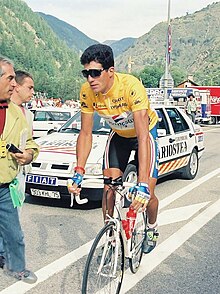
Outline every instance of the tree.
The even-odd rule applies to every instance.
[[[139,79],[141,79],[142,82],[145,88],[152,88],[159,87],[159,83],[160,79],[163,74],[163,68],[157,65],[153,65],[155,66],[149,66],[147,67],[142,71],[138,74],[137,75]]]

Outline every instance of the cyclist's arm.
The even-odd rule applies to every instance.
[[[149,118],[147,112],[147,110],[140,110],[134,112],[134,123],[138,141],[138,153],[139,171],[138,182],[143,182],[148,183],[149,178],[150,162],[151,155],[150,153],[150,149],[149,128]]]
[[[138,174],[139,172],[138,179],[138,183],[149,183],[150,158],[151,158],[150,146],[149,129],[149,118],[147,112],[147,110],[140,110],[134,112],[134,123],[138,141],[138,159],[139,167]],[[147,205],[147,201],[144,205],[136,199],[134,199],[132,203],[132,207],[137,211],[142,207],[144,211]]]
[[[91,150],[92,144],[92,139],[93,119],[93,114],[91,113],[81,113],[81,128],[77,141],[76,149],[77,161],[77,166],[79,166],[83,168],[85,168],[86,162]]]
[[[74,170],[75,172],[72,179],[70,180],[74,181],[70,184],[71,185],[67,184],[69,192],[79,194],[81,190],[79,186],[83,178],[83,171],[85,168],[86,162],[91,150],[92,142],[92,138],[93,118],[93,114],[91,114],[81,113],[81,128],[77,141],[76,148],[77,162]]]

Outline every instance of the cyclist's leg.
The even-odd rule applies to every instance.
[[[104,221],[106,218],[106,210],[108,210],[107,214],[111,216],[113,215],[114,199],[114,190],[109,188],[109,186],[105,185],[104,188],[103,192],[102,205],[103,215]],[[121,173],[120,169],[112,168],[108,168],[110,169],[106,169],[103,171],[103,175],[107,177],[112,177],[113,179],[118,177],[122,175],[122,171]]]
[[[129,147],[129,139],[118,136],[115,132],[111,132],[107,141],[107,142],[104,154],[103,165],[103,175],[108,177],[112,177],[114,179],[122,175],[126,167],[131,151]],[[108,214],[112,216],[113,215],[114,199],[114,192],[113,190],[106,192],[110,187],[104,187],[102,204],[104,220],[106,215],[106,207],[108,210]]]
[[[150,131],[151,149],[151,165],[149,183],[149,188],[151,197],[150,198],[147,208],[148,223],[147,226],[147,234],[146,239],[143,246],[143,250],[146,254],[150,252],[155,248],[156,244],[159,234],[157,231],[157,222],[158,206],[159,202],[155,194],[155,188],[157,180],[158,174],[158,151],[157,136],[157,132],[156,127]]]

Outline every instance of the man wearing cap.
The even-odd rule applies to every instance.
[[[195,123],[196,112],[197,106],[195,99],[195,96],[193,94],[189,94],[188,96],[188,100],[186,104],[186,111],[187,115],[191,118],[191,120]]]

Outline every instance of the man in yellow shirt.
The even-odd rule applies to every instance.
[[[81,130],[78,137],[76,151],[77,149],[77,165],[75,168],[75,173],[72,179],[74,184],[68,189],[72,193],[80,192],[78,186],[82,181],[86,162],[91,150],[92,140],[93,115],[95,111],[107,121],[112,130],[109,136],[105,150],[103,161],[103,175],[109,177],[116,178],[122,175],[125,170],[127,164],[132,150],[135,150],[135,156],[138,172],[138,182],[133,189],[137,194],[131,205],[134,210],[147,209],[148,217],[147,237],[144,243],[143,251],[148,254],[156,245],[158,235],[157,224],[158,200],[154,192],[158,174],[157,122],[158,118],[156,112],[151,109],[145,89],[139,80],[131,75],[126,74],[116,73],[114,69],[114,59],[112,50],[108,45],[98,44],[89,47],[85,50],[81,57],[81,63],[84,67],[82,74],[88,80],[82,86],[80,94],[81,106]],[[114,197],[113,193],[106,201],[105,191],[108,187],[104,187],[103,200],[102,204],[104,220],[106,212],[106,202],[108,209],[108,214],[113,215]]]
[[[5,252],[5,259],[3,263],[2,257],[0,266],[4,267],[8,273],[18,279],[28,283],[35,283],[37,279],[36,275],[32,272],[26,269],[25,260],[25,249],[24,238],[19,219],[17,207],[13,205],[11,188],[14,181],[20,170],[20,166],[28,164],[34,159],[36,159],[40,149],[33,139],[26,120],[20,108],[12,102],[10,100],[12,94],[16,85],[14,68],[12,62],[8,59],[0,56],[0,167],[1,165],[0,174],[0,236],[3,240]],[[13,153],[6,149],[7,144],[13,144],[17,147],[22,147],[22,153],[17,152]]]

